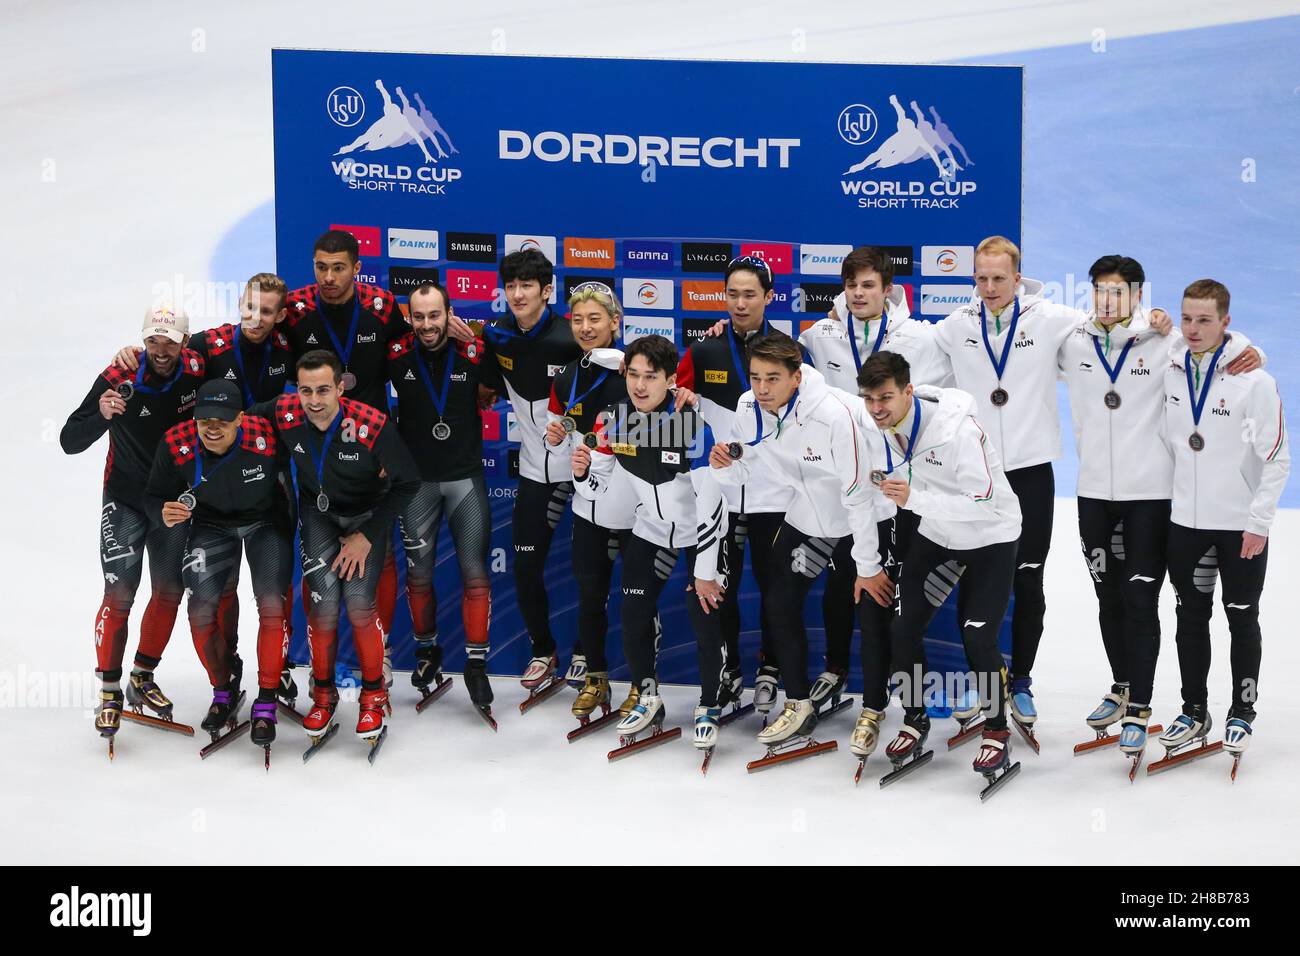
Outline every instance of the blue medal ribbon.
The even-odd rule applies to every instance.
[[[851,311],[847,311],[846,304],[848,336],[856,369],[860,372],[862,364],[856,342],[856,337],[853,325],[853,317]],[[882,310],[880,322],[880,328],[875,342],[872,347],[871,354],[876,354],[880,349],[886,334],[888,321],[886,313]],[[869,322],[867,328],[869,329]]]
[[[177,369],[170,379],[162,386],[150,386],[142,384],[147,367],[147,353],[141,352],[138,358],[138,366],[133,385],[135,391],[147,394],[161,394],[169,391],[184,372],[183,354],[177,359]]]
[[[422,353],[418,344],[415,356],[415,364],[425,387],[434,405],[439,421],[443,419],[449,391],[449,387],[454,366],[454,355],[451,351],[453,347],[448,343],[445,347],[448,354],[440,394],[435,394],[432,378],[425,364]],[[426,353],[431,356],[435,353]]]
[[[1111,367],[1097,338],[1093,336],[1094,347],[1101,362],[1113,386],[1114,385],[1136,337],[1131,337],[1125,345],[1114,368]]]
[[[355,344],[360,314],[360,306],[358,293],[354,290],[352,299],[353,303],[353,312],[347,336],[349,341],[345,351],[326,312],[318,291],[316,297],[316,307],[326,331],[340,358],[346,370],[349,365],[350,355]]]
[[[318,478],[318,495],[324,494],[323,483],[323,473],[328,449],[333,436],[343,420],[342,409],[340,408],[333,421],[324,433],[321,450],[319,456],[315,452],[313,443],[309,441],[307,444],[312,458],[316,466]]]
[[[244,366],[241,350],[241,328],[237,325],[234,332],[234,358],[239,370],[241,378],[241,385],[246,401],[246,407],[251,407],[255,402],[255,395],[249,383],[249,378]],[[261,366],[256,383],[259,387],[266,373],[270,361],[274,332],[272,331],[262,345],[263,357]]]
[[[578,381],[582,365],[580,364],[575,369],[567,403],[563,415],[568,416],[575,405],[579,404],[600,386],[610,373],[609,368],[603,368],[600,374],[595,381],[582,395],[575,398],[577,389]]]
[[[208,479],[204,477],[203,456],[205,449],[200,438],[197,438],[198,446],[195,451],[194,462],[194,480],[188,492],[193,493]],[[237,430],[234,440],[230,448],[210,470],[209,475],[215,472],[228,461],[235,457],[234,453],[241,446],[243,439],[243,429],[241,425]]]
[[[729,327],[724,334],[727,336],[734,364],[741,383],[746,383],[748,379],[748,373],[742,361],[736,341],[736,335],[735,330]],[[769,324],[765,318],[760,334],[766,336],[769,332]]]
[[[1189,395],[1192,405],[1192,412],[1194,427],[1198,427],[1205,403],[1208,396],[1216,365],[1227,343],[1226,337],[1212,357],[1202,385],[1198,390],[1193,384],[1192,355],[1190,349],[1186,352],[1185,363],[1185,369]]]
[[[756,438],[746,444],[751,446],[759,444],[765,436],[763,434],[762,411],[756,398],[754,404],[756,424]],[[787,405],[784,415],[780,416],[775,434],[779,436],[781,426],[795,408],[800,390],[796,388]]]
[[[914,420],[909,438],[907,451],[900,465],[907,465],[909,469],[909,481],[910,479],[910,462],[914,454],[919,433],[920,420],[921,416],[920,399],[914,396],[914,403],[913,414]],[[885,446],[887,461],[887,474],[891,474],[895,468],[890,447],[890,441],[886,436]]]
[[[983,342],[1000,384],[1013,345],[1020,312],[1020,305],[1018,295],[1014,300],[1014,310],[1000,359],[995,357],[987,332],[987,318],[985,304],[981,300],[980,309],[980,323]]]

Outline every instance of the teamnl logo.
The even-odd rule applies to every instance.
[[[462,178],[463,171],[448,161],[459,152],[451,138],[427,105],[420,91],[412,91],[410,98],[402,86],[395,86],[391,95],[383,80],[377,78],[373,84],[381,99],[376,109],[369,109],[362,93],[352,86],[337,86],[326,97],[326,115],[333,124],[343,129],[360,130],[350,141],[341,142],[331,161],[333,174],[354,190],[432,195],[446,195],[449,186]],[[371,155],[382,152],[379,161],[371,161]]]
[[[841,173],[841,188],[845,196],[855,199],[858,208],[958,209],[962,198],[977,191],[976,181],[958,176],[973,166],[974,162],[935,106],[910,99],[906,108],[895,93],[889,96],[893,123],[879,121],[877,112],[866,104],[856,103],[844,108],[837,117],[837,132],[849,147],[869,152]],[[901,177],[893,179],[878,178],[879,172],[896,169],[900,172],[885,175]]]
[[[65,928],[130,928],[134,936],[141,937],[151,935],[152,896],[149,892],[121,893],[107,893],[82,892],[76,884],[66,893],[56,893],[51,898],[50,926]]]

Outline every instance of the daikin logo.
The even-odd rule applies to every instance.
[[[389,228],[388,233],[388,254],[390,258],[397,258],[423,260],[436,260],[440,258],[439,231]]]
[[[77,885],[73,885],[68,893],[56,893],[51,898],[50,925],[54,927],[77,928],[106,928],[111,927],[130,928],[135,937],[149,936],[151,932],[151,893],[82,893]]]

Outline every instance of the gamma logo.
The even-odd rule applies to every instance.
[[[957,175],[972,166],[974,162],[933,104],[924,109],[916,99],[910,100],[906,110],[896,94],[890,94],[889,103],[893,110],[894,130],[888,133],[888,120],[880,135],[885,137],[869,153],[847,168],[840,178],[844,196],[856,198],[858,208],[957,209],[962,197],[976,192],[977,184],[971,180],[958,181]],[[841,111],[837,124],[842,140],[853,146],[863,146],[875,139],[874,113],[868,118],[862,111],[870,108],[855,103]],[[889,175],[906,176],[892,181],[876,179],[873,174],[894,168],[900,171]],[[915,171],[900,168],[918,164]]]
[[[340,86],[331,91],[326,102],[327,114],[332,122],[341,127],[361,129],[359,135],[339,147],[332,163],[334,173],[352,189],[376,191],[446,194],[446,185],[460,179],[463,171],[442,162],[459,152],[451,138],[416,90],[409,98],[402,86],[395,86],[391,96],[382,79],[376,79],[374,85],[380,97],[377,113],[367,110],[364,97],[356,88]],[[380,152],[383,162],[369,162],[369,156]],[[375,117],[366,125],[363,121],[367,115]]]

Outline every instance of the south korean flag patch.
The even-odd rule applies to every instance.
[[[681,456],[679,452],[671,451],[663,451],[661,454],[661,463],[668,465],[681,465]]]

